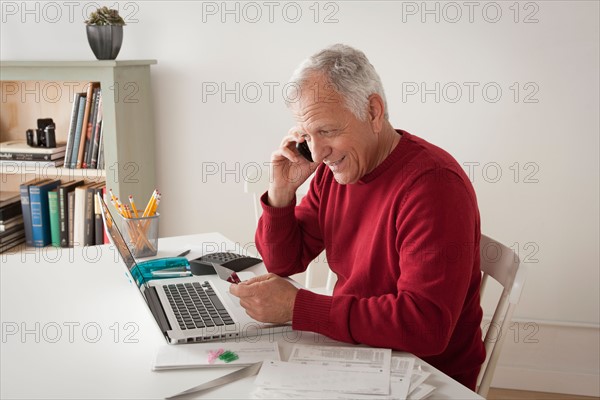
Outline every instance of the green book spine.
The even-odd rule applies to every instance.
[[[48,192],[48,201],[50,222],[51,238],[51,244],[56,247],[60,247],[60,230],[58,198],[58,193],[57,188]]]
[[[51,179],[39,184],[30,186],[29,190],[33,245],[35,247],[43,247],[51,243],[51,238],[49,218],[48,199],[47,193],[51,190],[55,188],[60,184],[60,180],[53,180]]]

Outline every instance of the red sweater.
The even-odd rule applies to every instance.
[[[298,206],[275,208],[268,206],[266,194],[262,197],[263,213],[256,234],[256,243],[268,270],[281,276],[287,276],[304,271],[309,263],[325,248],[329,266],[338,277],[333,296],[318,295],[307,290],[300,290],[295,300],[292,325],[294,329],[317,332],[337,340],[410,352],[423,359],[471,389],[475,389],[477,375],[485,356],[480,327],[482,316],[479,294],[480,279],[480,260],[479,256],[480,222],[476,198],[471,182],[457,162],[445,151],[407,132],[400,131],[403,136],[394,150],[381,164],[355,184],[341,185],[334,180],[332,172],[324,165],[319,165],[309,191]]]

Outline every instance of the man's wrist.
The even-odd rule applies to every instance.
[[[288,307],[289,315],[288,323],[289,322],[293,322],[293,313],[295,305],[296,298],[298,294],[299,289],[296,289],[290,303]]]
[[[281,190],[273,189],[269,188],[267,196],[268,205],[275,208],[281,208],[285,207],[290,206],[295,197],[295,192],[291,192],[286,190]]]

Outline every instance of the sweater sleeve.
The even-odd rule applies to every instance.
[[[311,182],[309,191],[303,198],[297,207],[295,197],[290,206],[279,208],[271,207],[268,203],[267,192],[261,196],[261,202],[263,213],[259,221],[255,237],[257,248],[262,257],[268,271],[281,276],[289,276],[304,271],[310,262],[323,251],[324,246],[318,220],[318,190],[315,183],[322,176],[320,168]]]
[[[396,204],[396,223],[393,241],[399,256],[396,260],[397,266],[372,265],[369,270],[374,271],[380,268],[399,268],[396,292],[361,299],[351,295],[324,296],[300,289],[296,298],[293,314],[293,329],[318,332],[337,340],[407,351],[421,357],[439,354],[445,350],[455,329],[465,301],[475,262],[474,255],[478,251],[479,235],[479,218],[474,195],[459,176],[448,170],[448,174],[428,173],[415,180],[410,189]]]

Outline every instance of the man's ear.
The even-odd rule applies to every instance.
[[[381,132],[384,120],[384,114],[385,108],[383,100],[380,95],[376,94],[369,95],[369,114],[368,118],[374,132]]]

